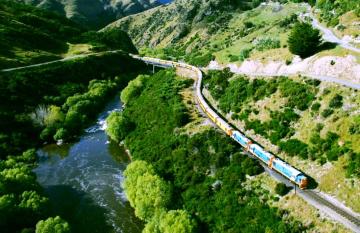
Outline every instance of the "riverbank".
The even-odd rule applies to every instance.
[[[69,144],[57,145],[47,145],[38,151],[39,161],[39,166],[33,171],[37,174],[37,179],[49,197],[55,215],[59,215],[70,223],[73,232],[120,232],[139,233],[142,229],[142,222],[134,216],[134,212],[127,200],[121,185],[123,181],[123,172],[127,165],[130,161],[125,151],[125,148],[109,140],[104,131],[106,127],[105,119],[112,112],[117,112],[122,110],[122,106],[117,95],[105,108],[98,118],[94,125],[86,129],[84,134],[80,138],[78,142]]]

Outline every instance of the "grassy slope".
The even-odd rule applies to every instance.
[[[0,68],[9,67],[52,60],[60,58],[62,53],[66,53],[69,45],[65,42],[84,31],[80,26],[60,16],[28,6],[5,0],[0,0],[0,60]]]
[[[206,4],[202,4],[197,7],[190,3],[186,2],[181,4],[172,4],[165,6],[158,7],[142,13],[124,18],[106,27],[111,28],[118,27],[128,32],[130,36],[138,47],[156,49],[156,52],[149,50],[143,52],[154,56],[165,57],[175,59],[182,59],[185,54],[190,54],[199,53],[204,54],[208,53],[213,54],[218,62],[223,63],[241,63],[237,59],[231,60],[232,56],[238,57],[243,49],[253,47],[253,43],[255,39],[264,38],[269,38],[280,40],[281,48],[259,51],[254,49],[250,55],[250,59],[255,59],[263,61],[270,60],[290,60],[294,57],[287,48],[287,37],[291,27],[281,27],[279,23],[287,17],[305,10],[300,4],[291,3],[283,4],[279,11],[276,5],[260,6],[252,10],[246,11],[236,10],[232,9],[228,10],[219,10]],[[340,47],[320,53],[319,56],[331,55],[340,56],[345,56],[350,54],[360,58],[360,56],[344,49]],[[244,22],[251,22],[255,25],[246,29]],[[164,51],[163,48],[173,48],[175,52]]]

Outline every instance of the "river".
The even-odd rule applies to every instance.
[[[87,232],[91,233],[100,232],[111,232],[140,233],[143,227],[143,223],[135,217],[134,212],[127,201],[123,190],[121,184],[124,178],[123,172],[130,161],[124,149],[115,143],[110,142],[104,131],[106,126],[105,121],[106,117],[113,111],[121,111],[122,106],[118,96],[108,104],[100,115],[95,125],[87,129],[84,134],[77,143],[71,144],[55,145],[47,145],[38,151],[39,165],[34,171],[37,175],[38,182],[42,185],[49,197],[55,215],[59,215],[68,221],[72,227],[73,232]]]

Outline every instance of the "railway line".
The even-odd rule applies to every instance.
[[[334,220],[339,222],[354,232],[360,233],[360,219],[358,215],[345,207],[328,199],[321,193],[315,190],[300,189],[296,193],[310,204]],[[191,70],[195,72],[197,77],[195,84],[196,99],[201,108],[208,117],[220,128],[228,135],[238,142],[231,134],[228,130],[231,126],[210,107],[203,96],[201,91],[202,73],[200,69],[198,68],[184,63],[168,61],[155,58],[146,57],[142,57],[135,55],[130,55],[134,58],[142,61],[148,64],[164,68],[179,67]],[[261,163],[266,172],[279,181],[284,183],[288,186],[293,186],[294,182],[277,172],[265,163]],[[248,152],[248,154],[253,157],[257,157],[261,160],[257,155]],[[301,183],[297,183],[300,187],[301,187]]]

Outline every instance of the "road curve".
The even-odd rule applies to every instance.
[[[298,190],[297,194],[310,204],[321,211],[334,220],[339,222],[349,229],[356,233],[360,233],[360,219],[358,215],[347,208],[342,206],[337,203],[331,203],[333,202],[324,196],[326,195],[321,193],[314,190]],[[195,89],[197,101],[200,106],[202,105],[207,108],[211,109],[211,114],[213,114],[217,117],[214,118],[220,119],[225,122],[223,118],[216,113],[207,103],[201,92],[202,73],[200,69],[194,66],[179,62],[168,61],[159,59],[158,58],[142,57],[135,55],[130,55],[134,58],[142,61],[149,64],[166,68],[175,67],[179,67],[188,69],[196,73],[197,79],[195,83]],[[284,183],[288,186],[294,186],[291,182],[279,174],[268,167],[262,164],[264,167],[266,172],[270,174],[274,178]],[[207,116],[212,120],[213,117]],[[249,156],[253,156],[252,155],[248,153]]]
[[[335,43],[344,48],[355,52],[360,53],[360,49],[352,45],[347,41],[341,39],[336,36],[330,29],[325,27],[321,25],[317,18],[312,14],[311,9],[312,9],[310,5],[309,4],[305,4],[307,8],[307,12],[306,14],[302,14],[301,13],[300,18],[302,21],[306,21],[305,17],[309,17],[311,20],[311,25],[322,32],[322,38],[326,41],[333,43]]]

